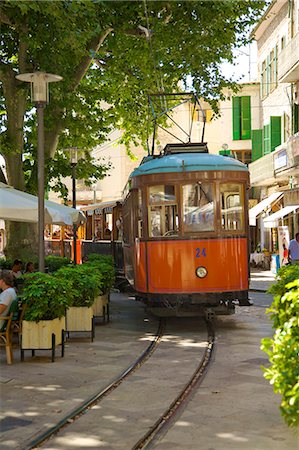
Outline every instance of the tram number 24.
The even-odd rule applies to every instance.
[[[196,248],[196,258],[205,257],[206,257],[206,248]]]

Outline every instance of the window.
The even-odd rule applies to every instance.
[[[185,232],[193,232],[214,231],[214,196],[213,185],[210,183],[205,183],[197,182],[199,183],[184,185],[182,186],[183,196],[183,224]]]
[[[149,237],[173,236],[178,234],[178,220],[177,203],[175,190],[175,186],[171,185],[160,185],[149,187]]]
[[[232,97],[233,123],[233,140],[245,140],[251,138],[251,107],[250,96],[244,96],[240,97]]]
[[[283,130],[284,135],[283,137],[285,142],[289,139],[290,135],[290,124],[291,124],[289,115],[286,113],[284,113],[283,120],[284,128],[284,132]]]
[[[281,117],[279,116],[271,116],[270,119],[270,123],[264,126],[264,149],[262,153],[267,154],[275,150],[276,147],[281,144]]]
[[[138,226],[137,235],[140,239],[143,235],[143,229],[142,210],[142,192],[139,188],[138,193],[138,205],[137,216]]]
[[[244,213],[243,196],[243,192],[242,185],[238,184],[221,184],[220,187],[221,214],[221,228],[226,231],[238,231],[243,230],[244,226]]]
[[[267,66],[266,61],[263,61],[261,71],[261,96],[262,98],[266,97],[267,93]]]
[[[264,98],[277,87],[277,81],[278,77],[277,75],[278,71],[277,64],[277,59],[278,47],[276,45],[264,61],[263,61],[261,69],[261,94],[262,98]]]
[[[286,41],[286,37],[284,36],[282,36],[281,39],[281,52],[285,47]]]
[[[272,92],[277,86],[277,47],[275,47],[270,53],[269,62],[269,66],[270,78],[269,83],[270,81],[270,92]]]

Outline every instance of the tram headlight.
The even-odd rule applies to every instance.
[[[200,278],[202,278],[206,277],[207,273],[208,273],[206,268],[202,266],[201,266],[196,269],[196,276]]]

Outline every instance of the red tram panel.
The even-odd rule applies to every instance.
[[[204,241],[173,241],[139,242],[135,243],[136,267],[135,277],[136,281],[136,291],[144,293],[175,293],[220,292],[248,290],[247,251],[247,238],[234,238],[225,240],[221,239],[208,239]],[[196,276],[196,268],[202,264],[207,268],[207,276],[202,279]]]

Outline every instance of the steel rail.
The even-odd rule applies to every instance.
[[[95,394],[69,413],[55,425],[28,443],[22,450],[30,450],[39,446],[66,425],[71,425],[74,419],[79,418],[83,412],[95,404],[99,402],[106,396],[113,391],[130,375],[140,367],[148,360],[159,344],[165,331],[165,319],[160,319],[158,328],[155,337],[145,351],[113,381],[103,389]]]
[[[208,339],[205,352],[198,366],[192,376],[183,389],[169,407],[142,438],[131,449],[134,450],[149,449],[156,440],[163,434],[165,434],[170,425],[174,420],[181,407],[189,400],[194,388],[199,386],[203,379],[212,356],[212,352],[214,347],[215,335],[213,326],[211,321],[206,320],[208,335]]]

